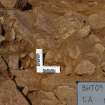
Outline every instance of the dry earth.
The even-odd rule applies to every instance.
[[[0,0],[0,105],[76,105],[76,85],[77,81],[105,81],[105,0],[28,0],[30,1],[24,0]],[[45,54],[44,65],[61,65],[61,74],[38,74],[35,69],[36,62],[35,56],[35,52],[36,48],[40,48],[44,49]]]

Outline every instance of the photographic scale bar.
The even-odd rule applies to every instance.
[[[36,61],[37,66],[36,67],[36,71],[39,73],[60,73],[60,66],[44,66],[43,63],[43,49],[36,49],[36,59],[37,63]]]

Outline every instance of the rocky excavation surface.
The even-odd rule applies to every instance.
[[[0,105],[76,105],[76,81],[100,81],[105,79],[105,1],[103,0],[43,0],[0,0]],[[42,48],[44,51],[44,65],[57,65],[61,66],[61,74],[40,74],[36,72],[36,63],[35,54],[36,48]]]

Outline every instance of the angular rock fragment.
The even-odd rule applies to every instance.
[[[17,90],[16,86],[13,81],[9,80],[5,81],[0,85],[0,105],[5,105],[3,104],[8,105],[29,105],[28,102],[21,93]]]
[[[27,96],[29,91],[28,87],[25,86],[22,92],[23,92],[24,95]]]
[[[82,60],[76,67],[75,69],[75,73],[78,75],[92,75],[95,71],[96,66],[88,60]]]

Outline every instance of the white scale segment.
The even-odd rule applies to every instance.
[[[36,71],[39,73],[60,73],[60,66],[44,66],[43,63],[43,49],[36,49],[36,58],[37,62]]]

